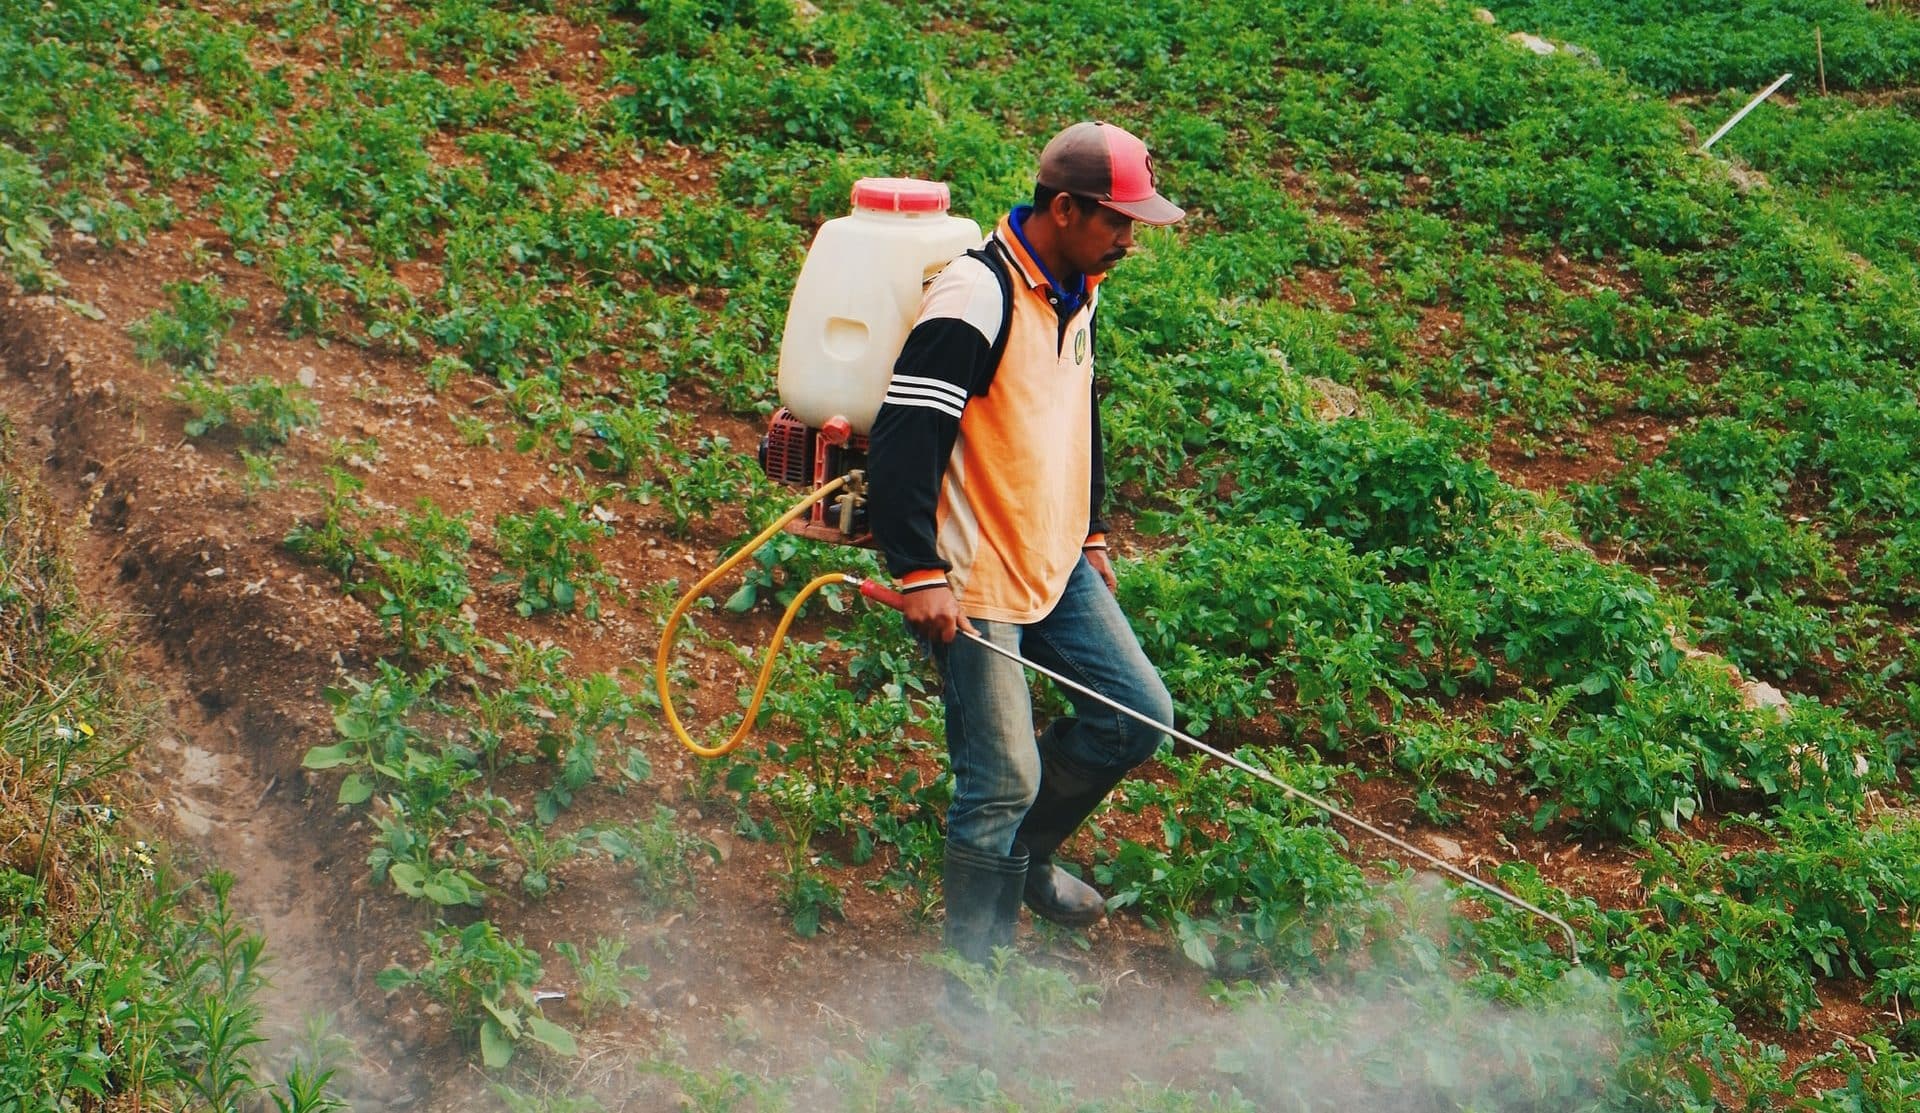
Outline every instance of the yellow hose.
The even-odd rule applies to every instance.
[[[681,743],[701,758],[718,758],[737,748],[751,732],[772,675],[777,656],[789,628],[805,600],[826,585],[854,581],[844,573],[826,573],[810,581],[789,604],[770,642],[748,707],[741,722],[729,738],[716,746],[704,746],[694,740],[683,726],[672,704],[668,675],[672,644],[687,609],[713,584],[756,551],[784,527],[848,481],[844,475],[816,489],[689,589],[670,612],[656,656],[656,679],[658,695],[670,727]]]

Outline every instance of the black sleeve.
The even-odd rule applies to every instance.
[[[955,317],[923,320],[913,328],[896,362],[888,390],[869,435],[868,480],[869,517],[875,541],[892,575],[899,577],[923,570],[948,570],[950,565],[939,558],[936,546],[936,516],[939,494],[966,402],[991,378],[991,343],[975,326]]]
[[[1102,392],[1096,376],[1093,383],[1090,407],[1092,416],[1091,453],[1088,536],[1107,533],[1109,527],[1104,517],[1104,505],[1107,489],[1104,467],[1104,444],[1101,425],[1100,408]],[[1098,318],[1097,313],[1089,321],[1090,347],[1096,359],[1099,353],[1098,334]]]
[[[1106,494],[1106,479],[1104,473],[1104,451],[1100,412],[1101,392],[1096,381],[1092,389],[1091,410],[1091,453],[1088,536],[1107,533],[1109,527],[1103,513]]]

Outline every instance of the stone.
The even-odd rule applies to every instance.
[[[298,370],[296,378],[300,386],[310,390],[315,388],[318,382],[318,377],[316,369],[309,365],[303,365]]]
[[[1356,389],[1323,377],[1305,378],[1304,383],[1312,393],[1311,401],[1315,414],[1323,420],[1330,421],[1359,415],[1363,410],[1359,393]]]
[[[1507,36],[1507,40],[1539,56],[1546,56],[1556,53],[1557,49],[1552,43],[1536,35],[1524,32],[1515,32]]]
[[[1772,188],[1770,180],[1763,172],[1746,167],[1737,163],[1729,163],[1727,167],[1728,176],[1740,193],[1745,194],[1768,191]]]
[[[1743,700],[1748,708],[1756,710],[1772,710],[1781,721],[1790,718],[1792,713],[1791,705],[1787,697],[1776,687],[1763,681],[1747,681],[1741,685]]]
[[[1491,26],[1497,24],[1497,18],[1488,8],[1475,8],[1472,14],[1472,18],[1476,21],[1483,24]]]

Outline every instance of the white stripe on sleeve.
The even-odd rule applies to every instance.
[[[891,388],[918,394],[929,397],[944,397],[953,402],[964,405],[969,396],[965,389],[955,384],[935,378],[900,374],[894,374],[891,379]]]
[[[961,408],[948,402],[927,398],[903,396],[889,390],[884,399],[886,403],[899,406],[908,406],[932,409],[945,414],[957,420],[962,417]]]

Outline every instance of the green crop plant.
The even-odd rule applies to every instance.
[[[674,455],[673,466],[664,469],[658,480],[628,489],[629,497],[643,504],[657,503],[668,515],[670,531],[677,536],[687,536],[694,519],[708,517],[716,507],[740,503],[750,494],[769,482],[756,471],[739,467],[729,441],[723,436],[700,436],[689,450]]]
[[[392,790],[384,794],[372,818],[377,837],[368,861],[375,883],[391,881],[396,890],[409,897],[426,899],[436,906],[479,906],[488,890],[473,871],[493,865],[490,859],[459,841],[446,845],[457,824],[469,818],[483,819],[503,813],[506,804],[490,794],[471,795],[465,789],[480,776],[452,753],[429,755],[409,749]]]
[[[537,900],[545,897],[563,884],[555,872],[579,854],[585,838],[579,831],[554,836],[538,825],[511,824],[506,829],[508,843],[519,858],[522,869],[519,886],[526,895]]]
[[[1807,1013],[1820,1006],[1815,987],[1816,971],[1832,976],[1846,939],[1841,929],[1826,921],[1800,921],[1791,910],[1771,900],[1751,900],[1717,889],[1712,880],[1718,869],[1719,850],[1691,840],[1668,845],[1648,841],[1643,871],[1650,905],[1657,911],[1688,957],[1710,963],[1708,979],[1734,1009],[1756,1015],[1782,1014],[1789,1030],[1796,1028]]]
[[[575,997],[583,1018],[589,1019],[607,1007],[623,1009],[632,1003],[632,995],[625,987],[629,982],[649,980],[651,973],[646,965],[622,961],[629,945],[625,941],[609,937],[597,939],[584,955],[573,943],[564,940],[554,943],[554,951],[567,960],[574,969],[577,987]]]
[[[446,1007],[456,1031],[477,1040],[483,1063],[490,1068],[506,1067],[521,1044],[531,1041],[565,1057],[579,1053],[576,1039],[569,1031],[543,1017],[532,992],[543,971],[537,954],[520,940],[508,940],[490,921],[480,920],[460,928],[446,927],[422,933],[428,956],[418,968],[390,966],[376,976],[376,984],[386,992],[414,988]]]
[[[635,473],[650,474],[672,458],[675,443],[671,413],[644,401],[630,405],[590,410],[584,418],[597,441],[586,449],[586,457],[594,467],[623,479]]]
[[[426,18],[405,36],[408,47],[440,60],[463,60],[469,69],[477,69],[482,62],[498,64],[509,62],[533,41],[534,33],[520,13],[500,11],[473,0],[441,0],[431,6]]]
[[[1130,782],[1120,806],[1135,812],[1157,811],[1165,849],[1127,840],[1097,852],[1095,879],[1112,890],[1109,908],[1137,907],[1145,919],[1170,931],[1189,960],[1211,971],[1302,970],[1345,962],[1345,950],[1360,943],[1369,929],[1354,914],[1365,897],[1365,877],[1342,853],[1343,840],[1311,819],[1320,813],[1266,789],[1240,770],[1213,765],[1203,754],[1162,760],[1174,777],[1172,786]],[[1276,776],[1304,791],[1323,794],[1331,787],[1335,769],[1295,763],[1271,750],[1259,755]]]
[[[1671,631],[1671,608],[1658,596],[1652,582],[1631,570],[1597,562],[1549,529],[1541,532],[1489,531],[1451,558],[1479,584],[1482,597],[1482,636],[1524,680],[1572,685],[1584,696],[1602,701],[1617,698],[1629,683],[1669,675],[1681,658]]]
[[[882,754],[904,744],[907,729],[921,718],[916,702],[907,700],[863,700],[818,665],[824,646],[818,643],[789,646],[783,680],[767,697],[766,707],[770,722],[791,732],[787,740],[765,743],[765,762],[780,769],[764,784],[764,795],[773,810],[773,830],[783,853],[784,898],[796,930],[805,937],[817,933],[823,913],[840,914],[841,896],[837,888],[812,867],[828,859],[815,851],[815,837],[823,832],[844,832],[873,807],[870,800],[854,783],[861,773],[876,767]],[[751,787],[751,779],[742,777],[742,788]],[[856,845],[871,853],[870,842]]]
[[[482,818],[502,812],[505,803],[488,793],[476,795],[466,790],[480,776],[471,766],[473,756],[448,745],[436,750],[410,719],[417,713],[444,707],[430,695],[447,673],[439,665],[412,676],[382,659],[372,680],[348,679],[346,687],[326,690],[327,699],[334,709],[335,742],[309,749],[301,764],[312,771],[350,767],[336,798],[344,806],[360,806],[384,791],[373,822],[378,837],[368,860],[375,882],[391,882],[399,892],[441,905],[478,905],[486,890],[472,870],[492,864],[463,844],[442,850],[452,828],[468,817]]]
[[[832,864],[813,852],[813,839],[821,824],[837,806],[823,789],[804,776],[782,772],[773,776],[761,791],[773,808],[783,859],[781,899],[796,932],[807,939],[819,933],[824,915],[843,916],[843,899],[838,887],[815,868],[815,863]]]
[[[1481,585],[1467,558],[1450,558],[1434,562],[1427,569],[1425,583],[1413,579],[1404,592],[1409,621],[1408,640],[1414,650],[1432,661],[1437,685],[1443,694],[1455,697],[1462,689],[1463,680],[1484,689],[1491,686],[1497,674],[1492,656],[1481,648],[1480,641],[1487,632],[1487,618],[1482,609]]]
[[[1537,829],[1562,816],[1582,830],[1619,834],[1646,833],[1658,827],[1674,829],[1702,808],[1701,761],[1708,749],[1726,749],[1725,739],[1755,729],[1755,716],[1742,709],[1739,695],[1722,671],[1704,664],[1680,672],[1678,682],[1638,687],[1610,713],[1573,721],[1562,734],[1545,725],[1519,728],[1526,743],[1523,758],[1543,802],[1533,817]]]
[[[1875,738],[1812,706],[1800,705],[1797,714],[1783,721],[1771,713],[1748,709],[1725,666],[1703,660],[1688,662],[1670,678],[1640,685],[1605,713],[1576,719],[1557,731],[1558,709],[1534,715],[1524,702],[1497,708],[1494,719],[1526,742],[1523,758],[1544,801],[1533,819],[1537,828],[1562,817],[1581,831],[1645,835],[1660,827],[1674,829],[1701,810],[1706,792],[1719,793],[1730,807],[1748,793],[1781,807],[1839,808],[1848,814],[1859,804],[1863,787],[1888,769],[1885,749]]]
[[[693,904],[697,875],[693,862],[701,856],[716,864],[720,859],[718,849],[709,842],[680,829],[673,810],[659,804],[650,819],[622,824],[602,824],[594,830],[595,847],[613,862],[632,871],[634,882],[647,906],[654,909],[684,908]]]
[[[1402,688],[1424,684],[1418,673],[1401,667],[1388,627],[1402,616],[1404,602],[1386,580],[1384,560],[1356,551],[1343,539],[1283,520],[1238,528],[1200,527],[1180,546],[1126,568],[1121,594],[1130,612],[1141,616],[1143,648],[1169,668],[1175,694],[1194,715],[1197,709],[1188,689],[1212,687],[1182,659],[1217,659],[1227,689],[1240,688],[1244,694],[1224,705],[1215,697],[1214,710],[1235,709],[1249,719],[1263,710],[1251,696],[1283,677],[1295,688],[1297,703],[1330,744],[1339,744],[1343,732],[1377,728],[1376,699],[1394,708]],[[1266,658],[1273,662],[1250,679],[1239,675],[1241,662]],[[1201,729],[1215,716],[1198,711]]]
[[[423,498],[397,526],[376,527],[365,544],[356,571],[365,575],[351,590],[374,597],[376,616],[390,626],[403,653],[410,655],[436,647],[450,654],[462,653],[471,641],[470,625],[459,611],[473,593],[468,581],[465,557],[472,541],[466,512],[449,518],[431,500]]]
[[[285,443],[296,431],[318,424],[318,409],[299,384],[283,384],[264,376],[238,384],[218,383],[209,375],[186,378],[168,397],[187,406],[191,414],[183,426],[189,437],[200,437],[229,425],[235,426],[249,443],[262,448]]]
[[[302,760],[303,768],[317,771],[349,766],[357,768],[343,781],[338,803],[349,805],[364,803],[374,792],[376,776],[397,781],[408,758],[426,746],[424,734],[409,720],[417,711],[435,711],[443,707],[431,694],[448,673],[442,665],[411,674],[382,659],[375,663],[375,676],[369,680],[347,677],[344,687],[330,688],[323,693],[332,710],[336,742],[311,748]]]
[[[762,602],[773,608],[786,608],[808,582],[820,575],[835,571],[860,572],[862,568],[846,553],[826,549],[789,534],[777,534],[756,551],[752,561],[744,566],[741,585],[722,605],[731,612],[746,613]],[[846,597],[836,588],[831,587],[816,597],[831,611],[843,614],[847,609]]]
[[[1499,743],[1479,737],[1476,723],[1469,719],[1439,719],[1403,720],[1396,728],[1392,751],[1393,764],[1413,777],[1415,787],[1414,806],[1418,812],[1433,823],[1458,823],[1460,816],[1449,807],[1458,803],[1441,785],[1442,778],[1459,778],[1483,785],[1493,785],[1511,764]],[[1439,711],[1430,705],[1429,712]]]
[[[595,779],[602,744],[644,713],[612,673],[596,673],[583,678],[563,677],[536,692],[544,705],[544,714],[539,714],[535,743],[539,755],[559,766],[554,781],[535,795],[536,815],[542,824],[553,824],[562,808],[572,805],[575,794]]]
[[[175,281],[162,286],[168,304],[128,328],[135,342],[135,353],[147,361],[163,362],[191,376],[209,373],[214,369],[221,346],[233,323],[235,314],[247,308],[246,298],[224,296],[222,283],[216,275],[193,281]]]
[[[599,587],[612,587],[616,581],[602,570],[590,548],[595,541],[612,535],[611,526],[595,517],[588,507],[569,500],[557,508],[543,506],[528,514],[503,514],[495,520],[495,538],[499,556],[506,569],[495,578],[495,582],[519,582],[517,609],[524,617],[548,611],[571,612],[579,601],[587,618],[599,617]]]
[[[1102,995],[1100,987],[1078,982],[1064,971],[1030,963],[1010,948],[997,948],[989,962],[974,964],[948,953],[931,956],[927,961],[952,976],[991,1019],[993,1033],[1002,1053],[1026,1041],[1069,1037],[1096,1012]]]
[[[328,483],[318,521],[303,520],[290,530],[283,542],[288,549],[321,565],[347,582],[360,558],[363,544],[358,524],[367,512],[358,500],[359,493],[364,490],[364,481],[338,465],[329,465],[326,471]]]

